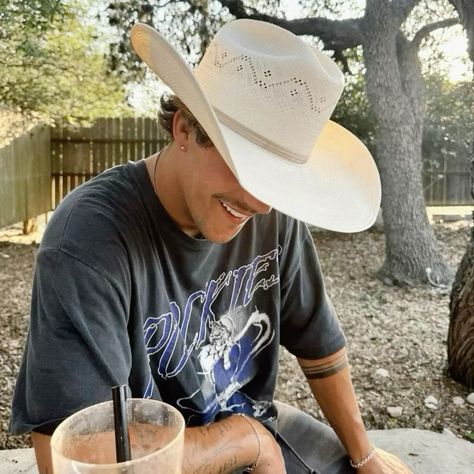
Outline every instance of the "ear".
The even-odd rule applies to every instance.
[[[173,125],[172,130],[173,134],[173,138],[177,146],[182,149],[182,147],[188,148],[188,144],[191,137],[192,130],[186,118],[181,110],[177,110],[173,117]]]

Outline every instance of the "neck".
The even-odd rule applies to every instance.
[[[150,179],[156,194],[164,208],[179,228],[188,235],[193,237],[200,234],[188,212],[182,188],[180,184],[179,177],[180,158],[175,144],[172,142],[158,153],[149,157],[145,160]]]

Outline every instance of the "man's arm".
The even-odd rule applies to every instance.
[[[231,416],[221,421],[201,427],[186,428],[183,461],[183,474],[224,474],[253,465],[260,454],[258,466],[252,472],[256,474],[285,474],[284,462],[280,448],[270,432],[258,421],[248,416],[246,420],[239,416]],[[33,432],[32,437],[38,468],[40,474],[52,474],[52,469],[50,445],[50,436]],[[249,421],[255,429],[255,431],[249,425]]]
[[[31,437],[35,453],[38,470],[39,474],[53,474],[52,464],[50,444],[51,436],[36,432],[32,432]]]
[[[356,399],[350,376],[346,349],[344,348],[329,356],[317,360],[297,359],[307,379],[313,393],[324,414],[345,447],[352,461],[356,463],[366,458],[371,451],[372,447],[367,434]],[[361,473],[407,473],[411,472],[403,463],[393,456],[380,450],[376,450],[376,453],[371,460],[357,471]]]
[[[253,474],[285,474],[285,470],[283,457],[279,446],[271,433],[258,421],[250,417],[246,420],[239,416],[232,416],[221,421],[202,427],[186,428],[183,462],[183,474],[198,474],[231,473],[238,469],[242,469],[253,465],[259,457],[258,467],[253,468]],[[254,429],[247,423],[251,423]]]

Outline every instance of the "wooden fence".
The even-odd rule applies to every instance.
[[[425,174],[424,179],[425,201],[428,206],[437,206],[474,205],[474,199],[471,197],[469,164],[467,156],[465,160],[445,160],[441,168],[435,171]]]
[[[51,140],[52,146],[52,193],[53,209],[57,206],[63,197],[75,187],[108,168],[131,160],[135,161],[154,153],[162,147],[164,142],[154,120],[146,118],[103,118],[97,120],[92,127],[84,127],[73,129],[59,125],[52,130]],[[426,204],[431,206],[474,205],[470,192],[470,183],[468,162],[464,161],[446,160],[442,168],[435,172],[425,173],[424,184]]]
[[[55,208],[66,194],[80,184],[110,167],[130,161],[136,161],[154,153],[165,144],[154,119],[142,118],[103,118],[97,120],[92,126],[71,128],[60,124],[53,128],[38,126],[30,132],[16,139],[7,147],[0,149],[0,228],[13,223],[26,220]],[[474,205],[470,192],[469,162],[451,160],[443,165],[442,169],[424,176],[425,197],[427,205]]]
[[[52,201],[54,209],[65,195],[75,187],[108,168],[131,160],[135,161],[154,153],[164,145],[164,141],[158,129],[156,121],[148,118],[103,118],[97,120],[92,127],[82,127],[73,129],[59,125],[52,130],[51,138],[52,182]],[[430,206],[474,205],[470,192],[469,166],[467,160],[446,160],[442,168],[424,175],[424,184],[426,204]]]
[[[163,138],[160,133],[156,121],[148,118],[100,118],[90,127],[71,128],[58,124],[51,132],[51,161],[52,193],[53,209],[57,206],[63,197],[77,186],[108,168],[131,161],[137,161],[158,151],[164,144]]]
[[[18,137],[5,147],[0,149],[0,228],[13,223],[27,220],[50,210],[52,206],[51,199],[51,174],[50,131],[49,127],[39,125],[22,136]]]

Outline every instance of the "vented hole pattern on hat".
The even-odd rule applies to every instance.
[[[275,154],[296,163],[306,163],[324,124],[329,118],[342,91],[343,79],[342,73],[330,58],[305,45],[299,40],[294,42],[292,37],[281,48],[267,38],[250,35],[244,42],[240,34],[235,36],[231,34],[216,35],[194,72],[196,79],[214,110],[220,112],[219,121],[250,141],[262,147],[273,150]]]
[[[250,56],[243,54],[235,56],[225,61],[221,61],[228,57],[228,53],[226,50],[220,54],[220,59],[216,47],[214,61],[214,66],[219,69],[222,69],[232,63],[234,63],[240,60],[241,61],[236,68],[238,72],[243,72],[245,63],[249,66],[254,84],[265,89],[282,86],[293,82],[297,85],[303,87],[309,102],[309,108],[310,110],[319,114],[321,113],[321,107],[317,106],[311,93],[311,90],[307,82],[299,78],[294,77],[285,81],[280,81],[269,83],[263,79],[259,79],[255,66]],[[265,70],[262,77],[267,78],[272,77],[272,70]],[[299,92],[295,89],[290,90],[290,96],[292,97],[296,96]],[[326,96],[321,96],[319,99],[320,104],[324,104],[326,101]]]

